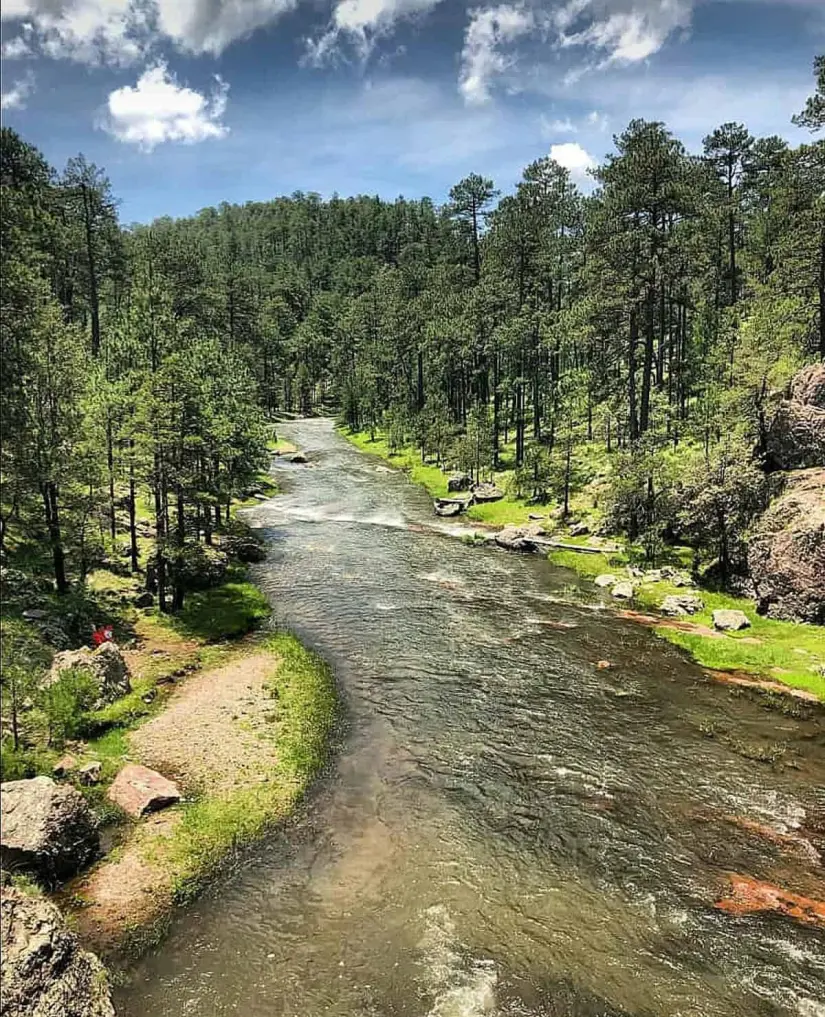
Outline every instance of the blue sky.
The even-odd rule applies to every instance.
[[[807,136],[789,122],[813,90],[812,57],[825,49],[825,0],[520,0],[496,2],[448,0],[2,0],[2,120],[40,148],[56,168],[79,151],[108,171],[126,222],[190,213],[221,201],[263,200],[296,190],[415,197],[427,194],[440,203],[452,184],[471,171],[490,176],[502,190],[511,189],[527,162],[551,153],[588,187],[587,168],[612,148],[612,137],[634,116],[664,120],[693,151],[716,125],[729,120],[745,121],[753,134],[779,134],[796,143]]]

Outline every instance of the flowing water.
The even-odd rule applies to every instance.
[[[284,493],[248,513],[272,545],[257,577],[271,599],[277,623],[292,629],[333,665],[342,693],[342,732],[329,770],[296,819],[268,840],[228,879],[178,917],[167,940],[135,968],[118,1001],[119,1013],[133,1017],[322,1017],[768,1017],[820,1017],[825,1011],[825,954],[821,929],[775,914],[739,916],[713,908],[732,872],[757,877],[823,900],[822,865],[804,834],[814,815],[822,817],[825,753],[821,712],[803,707],[801,718],[768,707],[756,697],[715,682],[641,626],[618,619],[586,596],[573,575],[540,559],[464,545],[449,525],[439,527],[425,493],[348,446],[324,419],[284,425],[283,433],[310,454],[311,465],[276,465]],[[741,752],[777,745],[786,747],[781,765],[752,761]]]

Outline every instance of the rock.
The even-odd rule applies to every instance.
[[[699,597],[688,594],[681,594],[679,595],[670,595],[665,597],[660,607],[661,613],[672,616],[692,615],[704,609],[704,603]]]
[[[92,761],[79,768],[77,774],[80,783],[86,786],[92,786],[98,784],[100,779],[102,770],[102,763],[98,761]]]
[[[524,529],[513,526],[507,526],[495,534],[495,542],[499,547],[511,551],[526,553],[532,553],[537,550],[537,546],[531,535],[527,534]]]
[[[595,585],[602,587],[614,586],[619,580],[614,574],[599,574],[594,580]]]
[[[467,473],[456,473],[448,476],[447,486],[448,492],[460,492],[469,491],[472,485],[472,479]]]
[[[2,1002],[2,1017],[115,1017],[106,970],[95,955],[82,949],[76,937],[68,928],[58,909],[44,897],[25,893],[11,885],[4,885],[0,893],[0,978],[3,987]]]
[[[475,485],[472,490],[475,501],[480,503],[489,502],[500,500],[504,497],[504,493],[492,484],[486,483]]]
[[[434,504],[434,510],[436,514],[441,517],[450,517],[457,516],[461,511],[461,505],[456,502],[447,502],[441,503],[437,500]]]
[[[741,610],[731,609],[717,609],[712,612],[712,618],[714,627],[722,631],[737,631],[751,626],[746,615]]]
[[[614,598],[621,599],[631,599],[634,593],[633,586],[630,582],[622,581],[613,586],[611,590],[611,593]]]
[[[128,693],[131,689],[127,664],[117,644],[110,642],[104,642],[94,650],[84,647],[80,649],[60,652],[55,656],[50,673],[46,681],[46,686],[53,684],[59,680],[62,673],[68,670],[78,668],[89,673],[97,686],[98,697],[93,705],[93,709],[99,709]]]
[[[546,518],[546,516],[541,514],[535,513],[528,513],[528,519],[532,521],[538,521],[542,520]]]
[[[748,563],[759,613],[775,618],[825,625],[825,469],[811,469],[789,474],[784,490],[771,504],[753,529],[748,548]]]
[[[774,467],[780,469],[797,469],[820,466],[825,462],[825,363],[807,365],[792,380],[785,398],[780,404],[771,424],[767,438],[767,453]]]
[[[146,608],[151,607],[154,603],[154,597],[152,593],[148,591],[144,591],[135,597],[132,602],[135,607],[140,608]]]
[[[96,821],[85,800],[76,789],[68,785],[59,785],[47,777],[41,776],[30,779],[3,783],[0,787],[2,793],[3,815],[2,832],[0,836],[0,856],[5,867],[29,871],[51,885],[75,873],[93,858],[100,846]]]
[[[286,457],[287,461],[294,464],[305,464],[308,462],[307,458],[305,454],[301,452],[296,452]]]
[[[49,612],[42,609],[30,608],[22,611],[22,617],[26,620],[33,621],[42,620],[48,617]]]
[[[155,771],[139,764],[128,763],[120,770],[108,791],[109,799],[133,817],[138,818],[149,812],[156,811],[179,801],[181,797],[179,790],[175,784]]]
[[[632,578],[640,579],[644,578],[645,574],[644,570],[639,567],[635,566],[627,566],[626,569],[627,574]]]
[[[585,523],[581,522],[575,524],[570,527],[569,532],[572,537],[585,536],[590,533],[590,527]]]
[[[609,660],[603,659],[596,662],[597,669],[601,670],[610,669],[613,665]]]
[[[77,761],[75,757],[69,754],[62,757],[53,767],[53,773],[56,777],[60,777],[64,776],[70,772],[76,767]]]

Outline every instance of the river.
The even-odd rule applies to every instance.
[[[167,940],[134,967],[116,1002],[123,1017],[562,1017],[819,1017],[825,1013],[825,958],[822,930],[776,914],[733,915],[713,907],[732,872],[757,877],[822,900],[823,870],[807,840],[790,837],[825,809],[825,752],[821,711],[768,708],[755,696],[706,679],[700,669],[642,627],[616,618],[568,572],[540,559],[466,545],[435,518],[426,493],[346,444],[326,419],[285,424],[281,431],[310,455],[309,466],[279,463],[273,468],[285,493],[247,513],[272,545],[256,577],[271,599],[276,624],[291,628],[333,665],[342,693],[342,730],[329,769],[299,815],[251,854],[229,878],[177,916]],[[740,749],[784,745],[781,766],[746,759]]]

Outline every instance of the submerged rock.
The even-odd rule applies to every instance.
[[[149,813],[179,802],[181,795],[177,785],[157,772],[139,764],[128,763],[120,770],[108,791],[108,798],[135,819]]]
[[[295,452],[285,457],[288,462],[295,464],[307,464],[308,460],[305,454],[301,452]]]
[[[63,651],[55,656],[47,682],[48,686],[60,680],[62,674],[68,670],[79,669],[89,674],[97,687],[98,696],[93,708],[99,709],[131,691],[128,666],[117,644],[113,642],[105,642],[93,650],[87,647],[76,650]]]
[[[736,631],[750,627],[750,622],[745,614],[741,610],[733,609],[717,609],[712,612],[712,618],[714,627],[722,631]]]
[[[94,857],[99,847],[99,837],[95,818],[81,794],[71,786],[57,784],[50,778],[42,776],[30,779],[3,783],[0,787],[2,795],[2,828],[0,834],[0,854],[3,866],[11,870],[20,869],[30,872],[51,885],[75,873]]]
[[[11,885],[4,885],[0,891],[0,967],[2,986],[2,1017],[115,1017],[106,970],[95,955],[83,950],[56,907],[43,897],[26,894]]]
[[[704,609],[704,603],[699,597],[689,594],[667,595],[662,602],[660,609],[664,614],[673,616],[688,615],[692,615]]]
[[[810,469],[788,476],[785,489],[772,503],[759,521],[749,542],[748,561],[759,612],[775,618],[825,624],[825,469]]]

